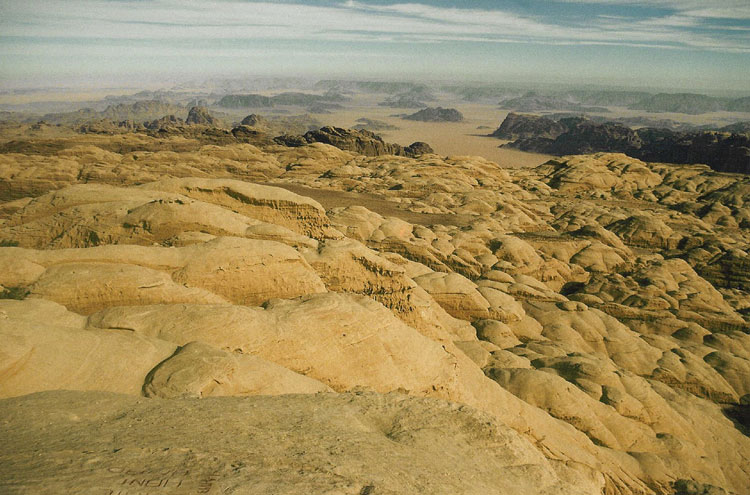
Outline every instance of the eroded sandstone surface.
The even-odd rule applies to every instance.
[[[706,166],[650,164],[620,154],[570,155],[531,169],[509,169],[477,157],[361,155],[321,143],[297,146],[201,145],[186,138],[126,135],[60,139],[39,152],[0,154],[0,411],[0,488],[6,493],[137,493],[326,493],[335,494],[456,493],[632,494],[746,493],[750,482],[750,442],[747,420],[750,403],[750,209],[750,177],[713,172]]]

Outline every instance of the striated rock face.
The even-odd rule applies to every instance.
[[[144,304],[164,302],[194,302],[199,304],[232,301],[237,304],[259,304],[275,297],[294,297],[304,294],[326,292],[323,283],[295,249],[276,242],[225,237],[220,237],[203,243],[177,248],[162,248],[154,249],[137,246],[105,246],[80,250],[39,251],[16,248],[3,251],[1,263],[10,270],[3,276],[2,285],[6,287],[26,288],[29,297],[38,297],[58,302],[82,314],[88,314],[108,306],[123,304]],[[21,269],[12,269],[12,257],[16,257]],[[225,284],[230,280],[238,287],[231,288]],[[280,282],[286,278],[290,282]]]
[[[744,493],[750,482],[750,440],[744,431],[750,391],[750,299],[746,272],[750,241],[750,177],[715,172],[705,165],[677,166],[644,162],[619,153],[560,157],[533,169],[507,169],[479,157],[365,155],[299,136],[300,146],[202,145],[183,136],[124,134],[65,137],[44,153],[0,154],[0,433],[7,446],[0,454],[0,491],[63,492],[157,488],[192,493],[208,489],[252,493],[486,493],[605,494]],[[356,141],[355,136],[330,127],[331,136]],[[244,127],[266,125],[254,117]]]
[[[340,149],[370,156],[390,155],[414,157],[420,155],[434,152],[428,144],[421,142],[417,142],[405,148],[397,144],[386,143],[377,135],[365,129],[357,130],[326,126],[314,131],[309,131],[302,136],[281,136],[274,139],[278,144],[294,147],[312,143],[323,143],[332,145]]]
[[[451,108],[433,107],[429,107],[418,111],[413,114],[404,117],[404,119],[426,122],[459,122],[463,120],[463,115],[458,110]]]

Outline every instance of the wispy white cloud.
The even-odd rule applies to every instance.
[[[746,0],[631,0],[553,0],[559,3],[569,3],[611,5],[625,5],[673,10],[687,16],[701,18],[730,19],[750,19],[750,3]]]
[[[743,12],[750,9],[745,0],[720,0],[711,2],[710,7],[698,0],[557,0],[565,2],[653,6],[667,7],[673,10],[669,15],[640,19],[617,16],[599,16],[592,22],[564,25],[545,18],[537,13],[525,15],[497,9],[447,8],[418,3],[375,5],[353,0],[325,6],[260,1],[208,0],[155,0],[147,2],[92,0],[27,0],[23,2],[0,2],[1,36],[46,39],[162,40],[172,43],[182,41],[197,46],[210,41],[295,40],[340,41],[369,43],[420,42],[465,42],[611,45],[683,49],[692,49],[750,53],[750,38],[743,29],[723,29],[699,30],[705,18],[722,18],[730,10]]]

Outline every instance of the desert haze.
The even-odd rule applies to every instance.
[[[750,60],[750,8],[742,0],[556,0],[548,2],[421,0],[302,1],[31,0],[0,4],[0,492],[11,494],[157,495],[161,494],[390,495],[745,495],[750,493]]]

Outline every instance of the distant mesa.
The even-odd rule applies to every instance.
[[[269,97],[256,94],[247,94],[245,95],[226,95],[216,102],[217,106],[228,108],[243,108],[266,107],[273,107],[273,100]]]
[[[734,98],[723,98],[691,93],[678,93],[674,94],[664,93],[650,95],[629,106],[630,109],[643,110],[650,112],[666,112],[691,114],[696,115],[706,113],[722,111],[739,112],[750,112],[750,97]]]
[[[412,95],[400,95],[387,98],[382,102],[378,103],[379,106],[382,106],[394,108],[424,108],[428,106],[425,102],[421,100],[417,97]]]
[[[386,142],[379,136],[367,130],[358,130],[327,126],[317,130],[309,131],[303,135],[293,136],[288,135],[280,136],[273,140],[278,144],[294,147],[315,143],[323,143],[331,145],[343,150],[354,152],[369,156],[392,155],[412,157],[434,152],[428,144],[421,142],[416,142],[406,147],[396,144]]]
[[[91,108],[85,108],[70,112],[53,113],[45,114],[42,119],[52,124],[78,125],[94,121],[105,120],[115,122],[131,121],[140,123],[153,120],[169,114],[184,114],[186,108],[181,106],[156,100],[146,100],[132,103],[121,103],[114,105],[109,105],[104,111],[97,111]]]
[[[399,127],[380,120],[365,118],[360,118],[356,120],[358,123],[352,128],[357,130],[366,129],[372,131],[394,130],[398,130]]]
[[[527,151],[556,155],[567,155],[600,152],[619,152],[646,161],[684,164],[703,163],[718,171],[727,172],[750,173],[750,135],[746,134],[709,131],[697,131],[681,132],[657,128],[642,128],[634,130],[619,123],[609,122],[597,122],[585,117],[565,117],[556,121],[545,117],[511,113],[491,136],[514,141],[505,146]]]
[[[584,117],[592,121],[600,123],[611,122],[615,122],[630,127],[635,128],[646,127],[659,128],[680,131],[716,130],[722,132],[736,132],[728,128],[732,126],[723,127],[715,125],[708,125],[698,126],[698,125],[666,118],[653,118],[640,115],[628,117],[607,117],[599,115],[590,115],[580,112],[556,112],[554,113],[545,113],[544,117],[556,121],[570,117]]]
[[[265,133],[271,136],[278,136],[284,134],[303,134],[310,130],[319,129],[322,124],[310,115],[284,116],[274,116],[268,117],[254,113],[245,117],[240,123],[238,127],[247,129],[238,129],[238,132],[244,135],[248,129],[252,129],[254,133],[261,132]]]
[[[175,114],[184,112],[184,107],[157,100],[151,100],[147,101],[138,101],[131,104],[120,104],[107,107],[101,114],[101,118],[118,121],[124,120],[143,121],[147,120],[147,116],[153,115],[156,116],[162,116],[168,114]]]
[[[564,110],[593,113],[604,113],[609,112],[608,108],[596,106],[586,106],[568,99],[555,96],[542,95],[532,91],[527,93],[520,97],[504,99],[498,104],[501,108],[523,112],[534,112],[560,110]]]
[[[258,94],[239,94],[227,95],[223,97],[216,102],[216,106],[227,108],[266,108],[278,106],[311,106],[325,102],[330,103],[336,103],[346,101],[346,97],[337,92],[330,91],[323,95],[295,92],[286,92],[273,96],[266,96]]]
[[[298,105],[303,106],[312,104],[323,101],[330,101],[337,98],[337,96],[331,95],[318,95],[294,92],[287,92],[271,97],[271,100],[274,105]]]
[[[315,89],[320,90],[326,90],[330,92],[355,92],[380,93],[394,95],[424,93],[429,91],[427,85],[421,83],[389,81],[358,81],[336,80],[321,80],[315,84]]]
[[[427,122],[461,122],[464,118],[462,114],[457,110],[452,108],[432,107],[428,107],[410,115],[405,116],[404,119],[409,120]]]

